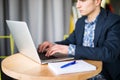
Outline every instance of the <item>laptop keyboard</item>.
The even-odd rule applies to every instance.
[[[45,52],[41,53],[43,52],[39,53],[38,54],[41,60],[45,60],[57,58],[58,57],[52,56],[48,56],[50,57],[45,56],[46,53]]]

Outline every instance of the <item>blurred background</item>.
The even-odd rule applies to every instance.
[[[39,44],[43,42],[44,41],[48,41],[52,42],[62,40],[74,30],[74,26],[77,19],[81,17],[80,13],[79,12],[76,8],[76,0],[0,0],[0,63],[6,57],[13,54],[18,52],[18,51],[14,42],[14,41],[5,21],[6,20],[10,20],[25,21],[27,24],[31,33],[32,37],[36,47],[37,48]],[[106,9],[107,9],[116,14],[120,15],[120,0],[102,0],[102,5],[100,5]],[[1,67],[0,70],[0,80],[13,80],[13,79],[5,75],[1,70]],[[23,31],[22,33],[24,33]]]

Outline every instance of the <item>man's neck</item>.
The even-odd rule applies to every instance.
[[[99,14],[100,12],[100,8],[99,8],[95,10],[89,15],[88,14],[87,21],[90,22],[94,21]]]

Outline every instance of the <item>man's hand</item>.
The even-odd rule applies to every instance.
[[[49,47],[45,56],[49,57],[50,56],[56,53],[59,53],[67,55],[68,53],[68,46],[64,45],[54,44],[56,45],[51,45],[53,46]]]
[[[38,46],[38,52],[43,52],[48,50],[46,49],[48,49],[54,45],[53,43],[46,41],[44,42]]]

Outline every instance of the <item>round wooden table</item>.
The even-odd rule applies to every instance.
[[[24,80],[85,80],[94,76],[100,73],[102,68],[102,62],[98,61],[86,60],[85,61],[92,64],[96,66],[98,68],[94,71],[85,72],[75,73],[70,74],[58,75],[54,75],[54,73],[49,69],[47,64],[44,65],[40,64],[37,63],[28,58],[22,54],[21,53],[17,53],[17,54],[12,55],[4,59],[1,64],[2,64],[2,71],[7,75],[15,79]]]

